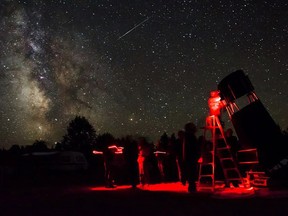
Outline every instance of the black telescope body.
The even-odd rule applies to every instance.
[[[225,100],[228,106],[231,104],[237,105],[237,100],[242,97],[247,97],[249,104],[243,107],[236,106],[239,108],[234,110],[230,116],[230,118],[234,127],[235,131],[242,146],[246,146],[250,148],[257,148],[260,166],[261,164],[266,170],[270,170],[272,168],[284,158],[287,156],[287,148],[284,143],[284,137],[281,131],[256,95],[252,84],[248,77],[242,70],[238,70],[225,77],[218,85],[218,90],[220,90],[221,99]],[[251,95],[254,95],[254,100],[250,100]]]

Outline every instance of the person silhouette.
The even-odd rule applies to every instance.
[[[186,174],[185,171],[183,161],[183,146],[184,142],[185,132],[184,130],[179,130],[177,134],[178,138],[177,136],[175,147],[176,156],[176,160],[178,171],[179,180],[180,180],[183,185],[186,185],[187,178],[185,174]]]
[[[104,161],[105,175],[105,184],[107,188],[115,188],[114,184],[112,183],[114,182],[113,177],[112,169],[114,156],[114,150],[107,147],[106,147],[103,152]]]
[[[139,176],[141,185],[144,186],[144,185],[149,183],[149,170],[147,169],[148,163],[147,159],[149,155],[149,147],[147,144],[146,140],[143,138],[141,138],[138,143],[138,157],[137,161],[139,166]]]
[[[125,146],[123,152],[124,156],[126,160],[127,167],[128,173],[128,178],[130,185],[131,183],[132,188],[136,188],[138,183],[139,183],[138,164],[138,160],[137,162],[138,156],[138,149],[137,142],[129,137],[127,137],[125,141]]]
[[[195,134],[197,130],[196,126],[192,123],[187,123],[185,126],[185,131],[183,147],[183,164],[188,183],[188,192],[196,192],[196,182],[198,174],[197,172],[198,168],[198,161],[200,157],[200,146],[198,142],[198,140]]]

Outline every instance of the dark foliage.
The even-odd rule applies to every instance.
[[[113,135],[109,133],[105,133],[100,135],[97,137],[96,147],[95,145],[96,149],[102,150],[102,151],[108,147],[108,146],[113,144],[115,141],[115,139]]]
[[[79,151],[84,153],[85,155],[89,154],[90,151],[91,153],[92,146],[95,144],[96,140],[96,132],[94,128],[85,117],[77,116],[69,123],[69,124],[67,128],[67,133],[63,138],[61,145],[62,143],[62,148],[65,150]]]
[[[48,147],[47,146],[47,142],[46,142],[42,140],[37,140],[33,143],[31,151],[32,150],[34,152],[42,152],[49,151]]]

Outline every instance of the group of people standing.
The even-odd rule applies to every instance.
[[[203,140],[202,136],[198,137],[196,136],[197,128],[193,123],[188,123],[184,126],[184,130],[180,130],[175,138],[172,142],[172,147],[168,147],[167,150],[162,152],[166,155],[155,154],[155,146],[144,138],[138,140],[134,140],[130,137],[127,137],[119,144],[124,147],[122,155],[125,161],[127,180],[128,178],[130,184],[134,189],[139,184],[145,185],[150,183],[153,176],[158,172],[150,172],[153,167],[158,169],[159,178],[160,178],[162,182],[161,173],[163,177],[163,158],[168,157],[173,158],[168,165],[172,167],[167,167],[167,162],[164,166],[165,170],[170,169],[174,169],[172,163],[174,163],[177,170],[178,180],[180,180],[183,185],[188,185],[188,192],[196,192],[196,183],[198,179],[198,162],[201,155]],[[113,182],[113,177],[111,163],[113,159],[113,155],[110,150],[104,153],[105,177],[107,187],[114,187]],[[230,134],[232,130],[228,130]]]
[[[144,138],[134,141],[131,137],[127,137],[119,144],[123,146],[123,157],[125,162],[127,178],[132,187],[136,188],[139,183],[143,185],[148,184],[151,180],[153,174],[157,175],[155,170],[151,173],[151,169],[155,168],[159,170],[158,173],[161,177],[160,163],[156,162],[160,160],[155,153],[155,146]],[[196,126],[192,123],[185,124],[185,129],[178,132],[178,136],[174,143],[173,152],[165,152],[166,156],[169,154],[173,154],[173,158],[175,158],[175,165],[176,163],[179,174],[179,178],[184,186],[188,183],[188,190],[191,192],[196,191],[197,169],[197,162],[200,156],[200,146],[197,138],[195,134],[196,132]],[[113,149],[107,149],[103,152],[106,187],[112,188],[116,186],[112,183],[114,179],[113,174],[113,162],[115,155],[113,153]],[[169,167],[165,168],[169,170]]]

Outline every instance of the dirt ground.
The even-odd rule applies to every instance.
[[[158,215],[195,215],[199,216],[204,215],[231,215],[235,216],[240,215],[261,215],[282,215],[280,216],[288,215],[288,193],[281,191],[257,190],[256,192],[240,193],[230,190],[214,193],[208,193],[198,192],[191,194],[186,192],[186,188],[176,183],[152,185],[143,188],[133,189],[128,186],[120,186],[115,189],[107,189],[100,186],[86,185],[76,186],[71,185],[63,186],[34,186],[25,187],[21,186],[5,188],[2,188],[0,192],[0,215],[5,216],[19,215],[40,216],[51,215],[55,216],[62,215],[79,215],[83,216],[94,215],[135,215],[139,216]]]

